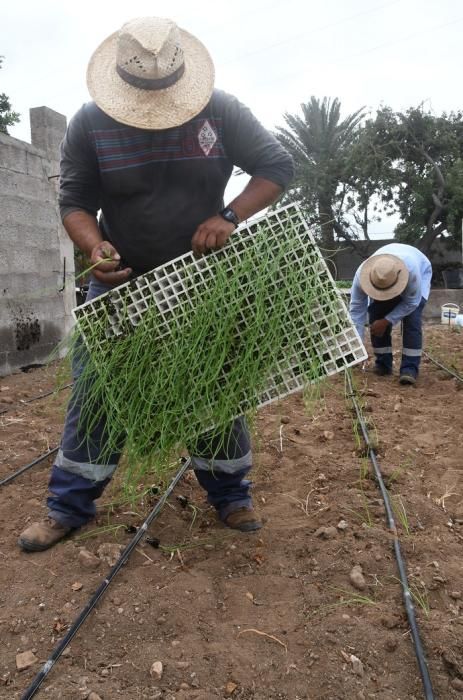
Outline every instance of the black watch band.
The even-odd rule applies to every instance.
[[[229,207],[226,207],[220,211],[219,214],[222,218],[229,222],[234,224],[236,228],[240,223],[239,219],[237,215],[233,209]]]

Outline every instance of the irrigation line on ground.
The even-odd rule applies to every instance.
[[[375,475],[385,506],[388,526],[393,536],[393,546],[399,572],[399,576],[403,591],[403,597],[419,669],[423,684],[424,696],[427,700],[434,700],[434,694],[424,651],[420,636],[411,592],[408,583],[406,568],[402,555],[392,508],[387,489],[384,483],[379,463],[374,449],[371,443],[367,426],[357,400],[349,370],[345,370],[349,389],[349,397],[352,402],[368,452],[369,457],[374,468]]]
[[[28,404],[35,401],[49,396],[53,394],[58,393],[65,389],[73,386],[73,382],[68,384],[40,395],[33,397],[29,399],[20,401],[18,405]],[[13,410],[19,406],[16,405],[0,410],[0,415],[9,411]]]
[[[59,392],[67,388],[73,387],[73,383],[70,383],[56,389],[26,400],[24,400],[20,403],[28,404],[34,401],[47,397],[51,395]]]
[[[58,451],[59,447],[56,447],[49,450],[45,453],[28,464],[22,467],[7,477],[0,481],[0,487],[4,486],[11,482],[19,476],[47,458]]]
[[[55,647],[48,659],[22,696],[20,700],[28,700],[34,696],[49,673],[62,654],[105,592],[114,578],[128,559],[135,548],[147,532],[149,526],[159,513],[170,495],[191,464],[191,459],[187,459],[183,463],[166,490],[138,530],[136,534],[123,551],[116,563],[72,624],[67,633]]]
[[[463,383],[463,377],[449,368],[444,365],[434,358],[428,353],[424,351],[423,352],[423,356],[427,357],[432,363],[447,373],[455,378],[459,381]]]

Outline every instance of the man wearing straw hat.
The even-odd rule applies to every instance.
[[[70,122],[62,147],[60,191],[61,218],[72,241],[89,257],[94,267],[88,301],[133,276],[150,270],[193,249],[197,256],[223,246],[238,224],[274,202],[290,181],[294,170],[290,156],[237,99],[214,88],[214,67],[208,52],[198,39],[165,18],[150,17],[131,20],[99,46],[88,63],[87,82],[93,101],[83,106]],[[43,551],[95,516],[95,504],[115,470],[120,454],[102,458],[106,430],[103,417],[87,436],[79,422],[81,397],[71,397],[61,445],[51,474],[48,518],[27,528],[19,538],[19,545],[27,551]],[[249,434],[243,418],[236,419],[219,453],[191,457],[195,473],[224,525],[243,531],[255,531],[262,526],[252,506],[248,476],[252,462]],[[245,189],[224,208],[224,190],[236,165],[252,176]]]
[[[403,321],[403,343],[399,379],[401,385],[414,385],[417,379],[422,351],[422,312],[430,293],[432,270],[431,264],[427,257],[415,247],[404,244],[392,243],[380,248],[361,265],[355,275],[351,291],[350,314],[359,334],[363,340],[365,322],[368,312],[371,340],[375,356],[374,372],[380,376],[392,375],[393,362],[391,329],[395,325]]]

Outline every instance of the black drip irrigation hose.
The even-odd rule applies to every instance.
[[[459,381],[463,383],[463,377],[449,368],[444,365],[434,358],[428,353],[424,351],[423,352],[423,356],[427,357],[432,363]]]
[[[29,399],[21,401],[21,403],[26,404],[28,404],[35,401],[49,396],[62,391],[73,386],[73,383],[68,383],[68,384],[53,390],[47,392]]]
[[[37,464],[41,462],[58,451],[59,447],[56,447],[49,450],[45,453],[28,464],[22,467],[7,477],[0,481],[0,487],[7,485],[9,483],[25,472],[27,471]]]
[[[20,405],[28,404],[40,399],[42,399],[51,395],[62,391],[73,386],[73,382],[63,386],[45,393],[36,396],[26,400],[21,400],[17,405],[6,408],[0,411],[0,415],[15,409]]]
[[[368,450],[368,455],[374,467],[375,477],[380,489],[387,515],[387,524],[393,536],[393,547],[396,559],[403,591],[403,597],[418,665],[423,685],[425,700],[434,700],[434,694],[424,651],[416,618],[412,596],[409,588],[405,563],[402,555],[392,508],[387,490],[384,483],[379,463],[374,449],[373,449],[365,421],[357,401],[349,371],[345,371],[349,388],[349,397],[353,404],[366,446]]]
[[[147,532],[149,526],[159,513],[170,495],[184,474],[190,467],[191,459],[187,459],[183,463],[166,490],[138,530],[136,534],[123,551],[115,565],[110,569],[109,573],[72,624],[67,633],[55,647],[48,659],[22,696],[20,700],[28,700],[35,695],[55,664],[87,618],[107,589],[114,578],[128,559],[135,548]]]

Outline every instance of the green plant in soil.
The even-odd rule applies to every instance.
[[[253,245],[243,246],[232,267],[226,256],[216,258],[213,276],[194,287],[198,274],[194,268],[182,270],[184,286],[189,288],[188,308],[185,303],[170,311],[170,333],[166,335],[164,314],[154,305],[145,311],[140,323],[133,325],[129,317],[129,307],[123,308],[118,321],[124,332],[119,337],[108,339],[112,315],[111,294],[100,306],[99,314],[78,317],[78,328],[85,339],[85,348],[78,336],[73,343],[77,360],[82,352],[88,359],[77,384],[78,390],[86,390],[80,426],[88,436],[101,418],[107,422],[107,439],[102,461],[126,446],[125,483],[135,485],[152,473],[164,475],[171,470],[172,459],[182,448],[198,455],[198,438],[212,450],[212,435],[222,434],[222,448],[231,419],[243,412],[254,413],[272,378],[275,395],[286,393],[284,373],[290,370],[302,377],[306,384],[316,381],[324,374],[320,351],[324,335],[334,335],[340,323],[339,316],[321,333],[314,310],[321,302],[338,311],[339,300],[325,269],[313,270],[314,257],[310,245],[303,246],[287,231],[279,246],[269,246],[267,231],[262,227],[254,236]],[[292,255],[297,264],[287,264]]]
[[[412,534],[408,517],[404,504],[400,495],[395,495],[391,497],[391,504],[395,515],[397,519],[400,523],[406,536],[408,537]]]
[[[425,584],[422,580],[416,583],[410,581],[408,589],[415,605],[419,607],[427,618],[430,616],[430,603],[427,589]],[[402,588],[406,589],[405,588],[401,580],[396,577],[392,577],[401,584]]]
[[[375,606],[379,603],[371,597],[340,588],[334,587],[328,587],[341,596],[338,602],[326,604],[320,606],[313,612],[316,614],[341,607],[356,606]]]
[[[360,461],[358,485],[360,492],[359,496],[361,500],[361,509],[358,510],[350,508],[346,508],[359,522],[369,527],[373,526],[374,522],[370,511],[368,497],[365,491],[365,480],[369,477],[370,471],[369,462],[366,456],[363,456]],[[352,413],[352,428],[357,451],[358,452],[362,451],[366,446],[360,428],[360,423],[356,413]],[[353,390],[355,393],[360,412],[363,412],[363,403],[361,398],[358,393],[357,388],[351,373],[351,379]],[[348,393],[348,384],[346,375],[344,389],[345,399],[350,402],[350,397]],[[346,373],[350,370],[346,370]]]
[[[368,499],[363,490],[361,488],[361,492],[362,493],[358,494],[361,500],[361,510],[358,510],[347,507],[344,507],[346,511],[351,513],[360,523],[365,525],[368,527],[372,527],[374,523],[370,510],[368,503]]]
[[[409,456],[393,470],[391,474],[387,480],[390,487],[392,487],[402,474],[408,471],[413,465],[413,459]]]
[[[427,618],[430,614],[430,606],[428,594],[426,587],[423,583],[419,586],[415,584],[411,584],[409,587],[410,592],[416,605],[418,605],[421,609]]]
[[[126,525],[122,524],[110,524],[95,528],[94,528],[79,535],[75,537],[75,542],[84,541],[100,535],[113,535],[117,539],[120,534],[126,532]]]

